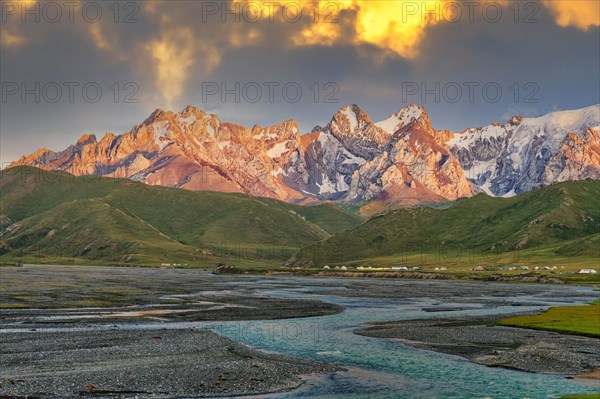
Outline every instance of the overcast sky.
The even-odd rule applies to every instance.
[[[0,69],[2,88],[0,116],[1,160],[3,165],[41,147],[62,150],[84,133],[127,132],[157,108],[178,111],[190,103],[218,115],[222,120],[249,125],[270,125],[293,117],[306,134],[316,125],[325,125],[336,111],[348,103],[358,103],[374,120],[381,120],[410,103],[424,104],[435,128],[457,130],[508,119],[512,115],[534,116],[557,110],[579,108],[600,103],[600,2],[593,0],[487,1],[324,1],[316,5],[314,1],[183,1],[173,0],[137,2],[121,1],[44,2],[2,1],[0,28]]]

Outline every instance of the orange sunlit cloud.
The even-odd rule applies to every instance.
[[[467,12],[454,0],[369,0],[352,0],[321,2],[317,11],[314,0],[293,1],[302,9],[303,14],[311,17],[312,21],[308,26],[304,26],[292,39],[293,45],[321,45],[350,44],[355,45],[370,44],[406,58],[417,57],[420,44],[428,27],[454,20],[458,6],[462,14]],[[550,9],[554,15],[559,26],[571,26],[586,30],[590,27],[600,25],[600,1],[590,0],[543,0],[542,4]],[[278,3],[267,0],[230,0],[234,3],[247,3],[260,6],[263,19],[277,20],[277,16],[281,14],[285,3]],[[336,22],[326,21],[326,16],[338,17],[343,13],[350,13],[353,18],[345,18]],[[483,0],[482,2],[493,2],[500,5],[509,6],[509,0]],[[343,24],[350,24],[350,29],[344,29]]]
[[[571,26],[588,31],[589,27],[600,26],[600,1],[592,0],[573,0],[565,1],[543,0],[543,4],[548,7],[555,16],[557,25],[564,27]]]
[[[388,50],[408,58],[414,57],[418,52],[418,48],[426,27],[440,22],[440,18],[427,18],[421,10],[431,10],[440,9],[446,0],[423,0],[418,2],[410,1],[371,1],[351,0],[320,3],[317,10],[313,0],[294,1],[302,10],[302,15],[306,16],[311,19],[311,23],[299,31],[293,38],[293,44],[298,45],[332,45],[340,43],[347,44],[371,44],[383,49]],[[278,20],[277,16],[281,14],[285,3],[274,3],[269,0],[258,1],[254,0],[231,0],[235,3],[247,3],[259,5],[262,12],[262,18]],[[341,18],[342,13],[351,14],[352,18]],[[342,25],[351,24],[350,31]],[[347,30],[352,35],[344,35]]]

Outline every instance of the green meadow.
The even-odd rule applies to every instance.
[[[539,315],[513,317],[501,320],[498,324],[507,326],[536,329],[596,337],[600,337],[600,302],[596,302],[587,306],[576,306],[554,307]]]

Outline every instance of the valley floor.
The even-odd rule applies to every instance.
[[[208,321],[230,322],[244,320],[267,320],[335,314],[344,311],[342,307],[315,300],[266,298],[240,287],[227,286],[230,279],[196,271],[152,269],[57,266],[0,267],[0,398],[77,398],[81,397],[108,398],[133,398],[214,397],[259,394],[284,391],[301,386],[306,375],[335,372],[339,368],[322,362],[269,353],[252,349],[209,330],[195,327],[185,328],[180,324]],[[166,330],[160,323],[178,324],[179,328]],[[151,328],[143,323],[155,323]]]
[[[0,398],[56,398],[81,397],[108,398],[185,398],[263,394],[293,390],[286,397],[330,397],[337,391],[358,399],[365,392],[404,390],[407,394],[429,384],[429,378],[405,368],[404,364],[428,365],[439,361],[439,368],[454,360],[423,352],[406,352],[411,347],[463,356],[477,364],[564,376],[571,376],[600,368],[599,339],[495,325],[497,318],[528,313],[552,303],[578,305],[591,301],[596,293],[589,287],[488,282],[280,276],[217,275],[197,270],[60,266],[26,266],[0,268]],[[490,379],[508,378],[521,384],[524,393],[587,393],[591,389],[554,376],[527,377],[526,373],[490,375],[483,369],[476,371]],[[455,384],[459,393],[466,384],[479,394],[482,389],[504,389],[501,385],[475,381],[459,372],[446,383]],[[401,346],[387,340],[372,340],[363,336],[402,339]],[[478,365],[462,361],[452,365],[458,370]],[[505,392],[487,396],[507,397]],[[394,321],[408,316],[414,320]],[[455,378],[468,378],[458,384]],[[361,360],[374,362],[362,366]]]

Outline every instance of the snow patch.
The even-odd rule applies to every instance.
[[[195,115],[194,116],[193,114],[186,118],[181,118],[179,115],[177,118],[178,123],[181,125],[190,125],[194,123],[197,119]]]
[[[209,134],[213,136],[217,135],[216,134],[215,129],[209,124],[207,124],[206,129]]]
[[[169,143],[165,136],[166,136],[169,130],[169,121],[160,121],[162,122],[157,122],[152,125],[154,136],[154,140],[156,144],[161,150],[165,148]]]
[[[450,147],[456,146],[460,148],[467,148],[480,141],[486,140],[499,139],[507,135],[510,130],[504,125],[494,126],[496,125],[490,125],[477,129],[469,129],[461,133],[455,133],[453,138],[446,143]]]
[[[322,184],[316,184],[319,189],[319,194],[330,194],[337,193],[342,191],[346,191],[350,188],[345,182],[343,178],[338,174],[337,184],[335,184],[331,181],[327,175],[323,175],[323,179]]]
[[[350,132],[354,132],[359,123],[358,124],[358,119],[351,106],[347,106],[341,111],[348,121],[350,125]]]
[[[277,158],[287,151],[287,142],[282,142],[277,144],[266,152],[269,157],[272,158]]]
[[[346,159],[341,163],[346,164],[356,164],[360,166],[366,164],[366,160],[360,157],[355,156],[347,151],[344,151],[344,155]]]
[[[400,129],[415,120],[421,117],[423,112],[421,108],[417,106],[409,106],[392,115],[385,120],[375,123],[374,125],[380,128],[389,134],[393,134]]]
[[[266,134],[266,131],[264,130],[260,133],[252,137],[257,140],[268,139],[275,139],[279,136],[275,133],[272,133]]]

